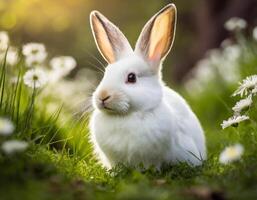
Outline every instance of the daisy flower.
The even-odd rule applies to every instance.
[[[228,47],[232,45],[233,45],[233,41],[230,39],[226,39],[221,42],[221,47],[224,48]]]
[[[50,65],[55,73],[59,73],[61,76],[65,76],[69,74],[71,70],[73,70],[76,66],[77,64],[74,58],[70,56],[58,56],[60,57],[55,57],[51,59],[50,64]]]
[[[4,31],[0,31],[0,51],[6,51],[7,47],[8,47],[9,39],[8,33]]]
[[[17,64],[18,60],[18,49],[14,47],[10,47],[8,50],[6,60],[7,64],[12,65],[12,66],[16,64]]]
[[[20,152],[24,151],[28,147],[28,143],[24,141],[14,140],[10,140],[5,142],[2,144],[2,150],[7,154],[12,154],[16,152]]]
[[[219,157],[219,162],[223,164],[227,164],[240,159],[244,151],[244,149],[242,145],[240,144],[235,144],[235,145],[227,147],[222,151]]]
[[[257,93],[257,84],[251,92],[253,95],[256,95]]]
[[[253,37],[257,42],[257,25],[253,30]]]
[[[59,71],[55,70],[49,70],[48,73],[48,79],[50,83],[55,83],[60,80],[63,76]]]
[[[46,53],[45,55],[41,54],[43,55],[31,56],[25,57],[25,62],[26,66],[30,68],[37,67],[41,66],[44,61],[46,57]]]
[[[38,43],[29,43],[25,45],[24,45],[22,49],[22,52],[25,57],[25,62],[28,67],[34,67],[44,62],[47,56],[47,53],[44,44]]]
[[[46,50],[44,44],[40,43],[28,43],[24,45],[23,44],[22,52],[24,56],[28,56],[35,55],[39,53],[47,51]]]
[[[5,118],[0,118],[0,135],[10,135],[12,134],[14,130],[14,126],[12,122],[9,120]]]
[[[33,87],[38,88],[42,87],[47,83],[48,79],[46,74],[43,70],[39,69],[31,69],[33,70],[28,70],[25,74],[23,78],[24,82],[24,84],[28,86],[28,87],[35,88]]]
[[[18,60],[18,50],[14,47],[10,47],[8,50],[6,57],[6,63],[10,65],[13,65],[17,64]],[[1,61],[4,60],[5,56],[5,52],[4,52],[0,54],[0,59]]]
[[[234,112],[239,113],[240,113],[243,109],[248,108],[250,107],[253,101],[252,102],[252,97],[250,94],[247,98],[243,99],[236,103],[236,104],[232,109]]]
[[[240,85],[238,89],[234,92],[232,96],[240,95],[242,97],[243,95],[247,95],[249,91],[249,90],[254,89],[257,85],[257,75],[254,75],[246,77],[246,79],[244,79],[242,83],[239,83]]]
[[[228,119],[229,120],[224,120],[221,125],[222,127],[222,129],[224,129],[230,126],[235,126],[235,127],[241,122],[247,120],[249,120],[249,117],[245,115],[240,115],[238,116],[233,116]]]
[[[247,23],[244,19],[236,17],[233,17],[227,21],[224,26],[226,30],[231,31],[238,31],[246,28],[247,24]]]
[[[242,51],[240,46],[236,44],[235,44],[228,46],[224,48],[224,54],[226,57],[227,58],[231,61],[236,60],[240,57]]]

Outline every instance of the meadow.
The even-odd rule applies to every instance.
[[[76,61],[73,57],[48,55],[46,45],[38,43],[28,43],[20,47],[14,47],[6,31],[0,32],[0,58],[1,62],[0,77],[0,183],[0,199],[129,199],[257,199],[257,118],[256,114],[257,106],[257,27],[249,34],[245,34],[246,23],[241,19],[233,18],[224,25],[231,33],[231,37],[224,41],[218,49],[210,50],[204,59],[200,60],[189,76],[185,79],[184,85],[174,88],[184,96],[199,118],[206,134],[208,153],[208,158],[202,166],[193,167],[183,163],[173,166],[164,166],[161,171],[157,171],[152,168],[144,169],[142,165],[139,169],[128,168],[122,165],[108,171],[99,164],[92,153],[92,148],[88,140],[89,133],[88,122],[92,109],[90,105],[90,94],[97,83],[90,78],[95,75],[88,71],[82,71],[79,76],[72,78],[68,75],[76,68]],[[96,70],[102,71],[100,62]]]

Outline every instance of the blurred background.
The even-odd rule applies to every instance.
[[[29,42],[41,42],[45,44],[49,53],[49,57],[54,54],[71,55],[78,61],[78,68],[87,68],[95,70],[94,65],[100,65],[94,57],[105,63],[98,52],[93,40],[89,24],[89,15],[90,11],[95,9],[100,11],[118,26],[122,30],[129,40],[133,47],[142,28],[149,18],[167,4],[172,2],[175,3],[178,9],[178,19],[176,39],[172,51],[165,62],[164,73],[164,80],[170,83],[181,83],[188,72],[196,63],[200,59],[205,55],[208,49],[212,49],[220,46],[221,42],[229,36],[229,32],[224,29],[224,23],[232,17],[241,17],[247,21],[249,31],[257,24],[257,0],[183,0],[176,0],[172,1],[168,0],[111,0],[107,1],[101,0],[7,0],[0,0],[0,30],[8,31],[14,45],[19,45]]]

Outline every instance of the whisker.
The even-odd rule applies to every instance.
[[[101,76],[105,75],[102,73],[103,72],[92,70],[95,72],[99,74],[101,74]]]
[[[86,94],[90,95],[92,94],[92,90],[93,91],[96,89],[97,85],[95,85],[91,79],[85,79],[87,80],[83,82],[83,84],[87,84],[92,88],[88,89],[91,90],[88,92],[91,92]],[[84,91],[83,94],[85,94]],[[97,72],[96,70],[95,72]]]
[[[103,75],[104,73],[103,69],[102,69],[96,65],[88,61],[86,61],[88,64],[101,72],[102,72]]]
[[[84,116],[92,111],[93,111],[92,102],[92,98],[91,96],[89,97],[86,99],[85,99],[78,103],[78,105],[81,104],[82,108],[83,109],[77,110],[79,111],[73,113],[73,116],[77,116],[79,115],[78,121],[80,121]]]
[[[95,56],[87,50],[85,48],[85,52],[95,60],[104,68],[102,69],[105,69],[105,65]]]

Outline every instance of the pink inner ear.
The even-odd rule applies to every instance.
[[[171,34],[172,26],[171,28],[172,20],[172,13],[170,9],[169,9],[159,15],[154,22],[154,24],[152,28],[150,39],[149,52],[149,60],[154,61],[159,60],[159,61],[165,56],[169,49],[171,42]]]
[[[115,57],[113,48],[109,40],[106,30],[103,25],[97,17],[96,15],[92,15],[92,19],[94,32],[97,45],[100,51],[103,56],[107,61],[108,63],[112,63],[115,62]]]
[[[163,43],[162,40],[164,39],[162,39],[158,41],[157,45],[156,45],[154,50],[153,50],[149,56],[149,60],[153,62],[160,61],[160,60],[162,56],[163,47]]]

